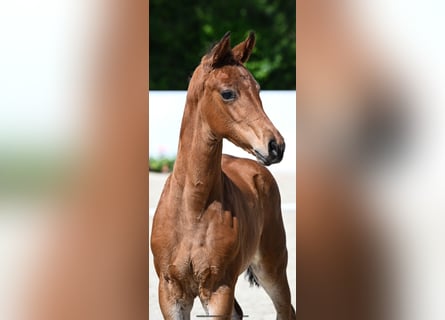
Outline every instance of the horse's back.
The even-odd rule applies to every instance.
[[[281,201],[279,189],[274,177],[266,167],[253,160],[226,155],[222,156],[222,170],[226,178],[226,183],[233,184],[238,191],[238,195],[245,200],[254,204],[254,212],[255,218],[261,218],[265,225],[272,224],[281,223]],[[232,196],[235,196],[232,191]]]
[[[261,196],[266,194],[273,197],[274,196],[279,198],[274,200],[280,202],[279,196],[279,192],[277,184],[273,176],[267,168],[257,162],[256,161],[244,158],[240,158],[224,154],[222,157],[222,171],[233,183],[239,187],[248,187],[255,190]],[[274,199],[268,198],[269,202]]]

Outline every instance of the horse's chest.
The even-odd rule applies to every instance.
[[[222,210],[219,205],[215,205],[209,207],[198,222],[191,227],[184,230],[185,233],[183,239],[184,245],[189,251],[188,253],[195,269],[199,269],[203,265],[222,265],[236,259],[240,249],[240,244],[241,240],[239,230],[239,222],[237,218],[233,216],[231,212],[227,210]]]
[[[181,283],[181,287],[188,288],[193,295],[205,295],[204,291],[223,278],[236,278],[249,263],[249,257],[253,255],[259,236],[258,232],[245,232],[246,217],[242,207],[224,206],[217,201],[209,205],[206,210],[198,214],[192,219],[182,219],[178,217],[174,228],[164,228],[162,234],[163,242],[169,244],[169,250],[164,249],[164,253],[159,255],[162,273],[174,283]],[[254,226],[250,225],[250,230],[259,230]],[[184,211],[180,215],[185,216]],[[249,241],[245,238],[249,235]]]
[[[212,208],[204,213],[200,221],[190,226],[183,226],[176,237],[181,240],[175,244],[174,249],[170,258],[169,265],[173,265],[176,274],[182,279],[191,279],[199,284],[208,281],[207,278],[212,274],[212,278],[217,277],[219,272],[226,269],[239,259],[240,247],[240,239],[238,231],[238,222],[229,211],[215,210]]]
[[[224,260],[224,255],[216,253],[226,252],[227,247],[221,251],[221,247],[217,245],[208,245],[206,240],[196,233],[193,239],[185,239],[176,245],[176,249],[171,254],[169,261],[164,261],[161,271],[162,276],[174,292],[177,292],[177,297],[195,297],[199,295],[203,298],[207,298],[214,285],[227,276],[227,270],[231,269],[229,261]]]

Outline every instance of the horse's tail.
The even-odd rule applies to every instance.
[[[249,266],[246,271],[245,277],[249,282],[251,287],[254,286],[260,287],[260,285],[257,277],[253,271],[251,266]]]

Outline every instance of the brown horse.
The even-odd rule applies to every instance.
[[[238,276],[247,269],[251,283],[261,285],[271,298],[277,313],[277,319],[295,319],[286,272],[287,260],[286,238],[281,214],[279,190],[274,178],[264,166],[280,162],[283,156],[285,146],[283,138],[264,112],[259,95],[259,85],[243,64],[248,60],[255,43],[255,36],[251,32],[246,40],[231,49],[229,32],[201,60],[190,81],[182,123],[177,158],[173,171],[166,183],[154,216],[151,243],[156,271],[159,278],[159,300],[162,313],[165,319],[189,319],[195,297],[199,297],[208,316],[224,319],[241,319],[244,315],[234,296]],[[259,162],[222,155],[222,141],[224,137],[256,157]]]

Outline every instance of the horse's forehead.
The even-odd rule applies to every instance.
[[[252,76],[247,70],[247,69],[240,67],[226,67],[228,68],[223,68],[216,70],[215,69],[214,78],[217,82],[218,81],[229,84],[238,83],[243,83],[247,85],[249,85],[252,81],[255,82],[254,78]]]

